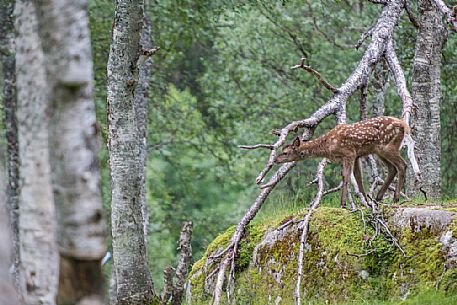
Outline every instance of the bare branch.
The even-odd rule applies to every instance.
[[[367,0],[370,2],[376,4],[381,4],[385,5],[389,3],[391,1],[389,0]]]
[[[300,240],[300,244],[298,262],[297,278],[297,282],[294,295],[295,303],[299,305],[301,304],[301,284],[303,268],[303,261],[305,245],[307,240],[308,235],[309,223],[311,216],[313,212],[318,206],[321,201],[323,194],[324,182],[323,173],[328,161],[327,159],[323,159],[318,166],[316,177],[318,178],[318,190],[308,211],[301,225],[302,230],[302,234]]]
[[[322,196],[325,196],[332,193],[339,191],[342,187],[343,183],[341,181],[340,184],[336,187],[329,189],[328,190],[324,192]]]
[[[393,74],[395,83],[396,83],[397,91],[403,102],[403,110],[402,117],[409,126],[409,120],[413,105],[413,101],[411,96],[407,88],[405,76],[395,52],[392,38],[388,39],[387,47],[385,53],[385,57],[392,73]],[[420,182],[422,180],[420,171],[414,152],[414,147],[415,143],[410,134],[406,134],[402,144],[402,147],[406,145],[408,149],[408,159],[409,159],[416,177],[416,181]]]
[[[255,145],[239,145],[238,147],[242,149],[251,149],[266,148],[271,150],[274,149],[274,145],[268,144],[259,144]]]
[[[366,39],[368,37],[372,35],[373,29],[374,31],[375,26],[371,26],[368,30],[362,33],[360,38],[357,43],[354,47],[358,50]]]
[[[442,14],[446,16],[448,21],[452,27],[455,32],[457,32],[457,5],[456,5],[451,9],[441,0],[432,0],[441,12]]]
[[[385,53],[385,57],[387,61],[389,68],[393,75],[398,95],[402,98],[403,106],[402,117],[409,126],[410,113],[411,115],[413,105],[413,101],[411,95],[408,90],[405,76],[395,52],[394,45],[392,37],[390,37],[388,41],[387,46]]]
[[[220,265],[216,283],[212,305],[219,305],[221,300],[222,292],[222,287],[224,282],[226,269],[230,262],[230,257],[228,257],[224,259]]]
[[[301,58],[301,60],[300,64],[296,65],[291,67],[291,69],[295,69],[300,68],[310,73],[317,78],[319,82],[323,84],[324,86],[325,87],[334,93],[338,93],[338,89],[336,88],[324,79],[319,72],[318,72],[312,68],[310,67],[312,66],[305,65],[306,58]]]
[[[413,25],[416,29],[419,28],[419,25],[415,16],[411,8],[409,1],[405,1],[405,9],[407,13],[409,19]]]

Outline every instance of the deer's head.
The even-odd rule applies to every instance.
[[[278,155],[275,161],[277,163],[282,163],[294,161],[298,161],[304,159],[303,154],[299,149],[301,142],[300,138],[296,137],[292,144],[288,145],[285,146],[282,151],[280,155]]]

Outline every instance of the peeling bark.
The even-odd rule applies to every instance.
[[[441,99],[440,82],[442,49],[447,38],[447,30],[443,22],[442,14],[432,0],[418,0],[419,22],[419,27],[416,42],[416,50],[413,64],[412,75],[412,93],[415,106],[415,110],[412,114],[412,134],[417,144],[416,146],[419,165],[423,173],[423,186],[428,196],[434,198],[438,198],[441,196],[440,187],[440,158],[441,154],[440,129],[440,107]],[[413,196],[418,196],[420,193],[417,186],[412,183],[412,179],[408,179],[408,193]]]
[[[143,1],[137,0],[133,1],[117,0],[111,46],[108,63],[108,107],[109,147],[111,174],[112,196],[112,229],[114,265],[116,274],[117,298],[117,304],[149,304],[155,297],[151,278],[147,265],[142,206],[142,186],[144,171],[144,164],[141,153],[141,143],[142,139],[138,129],[139,120],[137,116],[138,105],[134,95],[139,79],[137,62],[140,54],[140,33],[143,26]]]
[[[51,180],[51,173],[49,157],[48,114],[48,104],[49,88],[46,82],[45,61],[40,40],[36,31],[37,23],[35,7],[31,1],[19,0],[16,4],[16,30],[17,34],[16,51],[17,94],[18,106],[17,110],[19,145],[20,169],[19,220],[21,271],[26,281],[20,286],[26,304],[39,304],[54,305],[56,296],[58,281],[58,264],[59,258],[56,241],[55,211]]]

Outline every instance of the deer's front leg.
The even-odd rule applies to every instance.
[[[343,166],[342,181],[343,179],[342,192],[340,207],[345,209],[346,205],[348,189],[348,185],[350,180],[350,177],[353,171],[354,163],[355,159],[353,158],[344,158],[342,162]]]

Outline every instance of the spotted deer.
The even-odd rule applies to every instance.
[[[371,154],[376,154],[386,165],[388,169],[388,175],[376,198],[377,202],[381,200],[397,173],[398,173],[398,181],[394,195],[394,201],[397,202],[404,183],[406,164],[400,154],[400,146],[405,136],[410,134],[410,127],[401,119],[383,116],[366,120],[352,124],[344,124],[338,125],[330,131],[314,140],[307,141],[303,141],[298,137],[294,140],[292,144],[284,147],[281,154],[277,156],[276,163],[280,163],[303,160],[322,157],[326,158],[335,163],[342,163],[343,167],[342,176],[343,180],[341,202],[341,207],[345,207],[346,204],[348,183],[353,172],[359,189],[359,190],[367,200],[367,198],[362,182],[362,175],[358,158]]]

